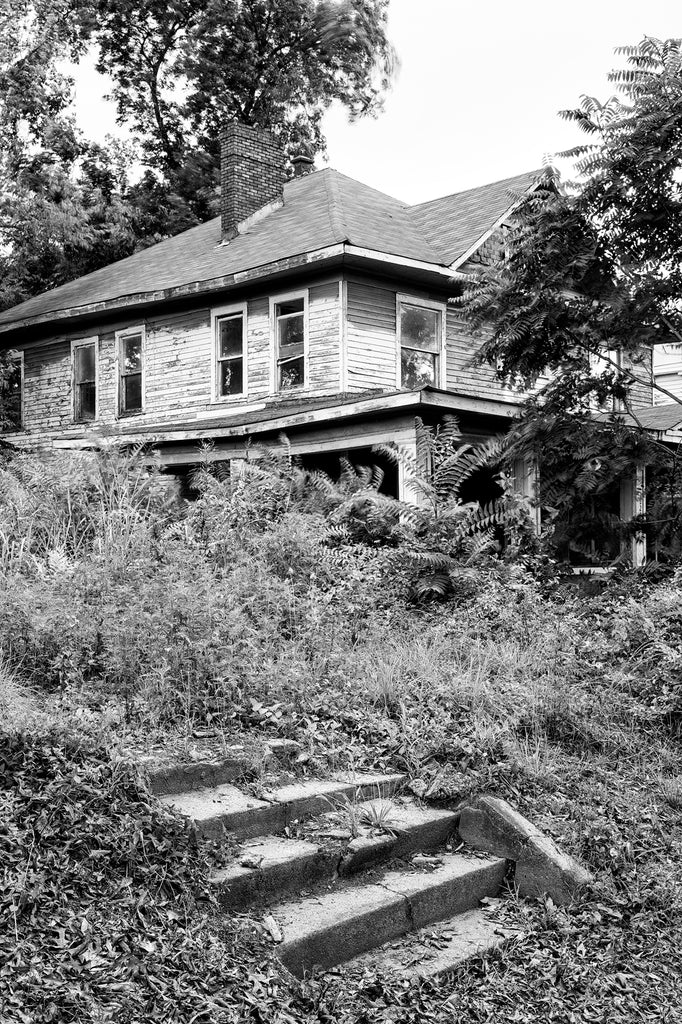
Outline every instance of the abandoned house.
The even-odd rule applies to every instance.
[[[236,473],[251,444],[274,443],[282,431],[306,464],[333,472],[340,455],[365,464],[376,461],[370,446],[391,440],[408,452],[415,452],[415,416],[431,424],[449,412],[457,416],[466,439],[477,440],[503,432],[517,415],[524,395],[500,384],[493,368],[471,365],[477,345],[452,300],[459,295],[468,272],[500,251],[503,227],[513,213],[513,197],[534,187],[537,171],[409,207],[332,169],[313,170],[309,159],[299,158],[288,181],[283,155],[268,132],[232,123],[222,135],[221,216],[113,264],[0,313],[0,347],[12,353],[14,371],[5,387],[19,396],[5,422],[4,438],[17,445],[75,448],[91,446],[99,431],[124,443],[147,442],[157,449],[164,467],[180,475],[198,462],[199,443],[209,441],[211,459],[228,460]],[[641,476],[623,482],[620,514],[627,519],[644,508]],[[409,499],[409,478],[386,464],[385,489]],[[531,465],[517,468],[517,487],[531,494],[535,473]],[[633,399],[639,409],[652,407],[651,389],[641,388]],[[642,543],[634,540],[632,554],[636,563],[643,558]]]

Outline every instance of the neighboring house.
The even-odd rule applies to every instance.
[[[283,430],[303,461],[332,470],[339,454],[364,463],[376,461],[370,449],[377,442],[394,441],[411,454],[416,450],[415,415],[433,423],[446,413],[456,413],[466,438],[479,439],[503,432],[517,413],[525,395],[503,387],[492,368],[471,365],[478,345],[451,300],[460,295],[467,272],[503,251],[503,227],[513,213],[514,198],[534,187],[537,171],[411,207],[330,169],[308,172],[310,161],[298,160],[294,177],[287,182],[282,155],[267,132],[232,124],[222,138],[222,216],[0,314],[0,346],[15,353],[15,372],[5,384],[5,438],[16,444],[74,448],[92,445],[94,429],[125,442],[153,441],[166,468],[179,473],[197,463],[199,443],[211,441],[210,459],[241,460],[252,443],[273,443]],[[387,468],[387,490],[409,497],[409,482]],[[518,473],[519,487],[529,493],[534,475],[530,466]],[[637,405],[651,406],[650,392],[637,395]]]

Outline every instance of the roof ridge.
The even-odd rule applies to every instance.
[[[329,201],[328,206],[329,219],[333,234],[338,237],[336,241],[350,243],[349,233],[343,210],[343,202],[337,179],[337,172],[331,168],[326,168],[330,173],[325,176],[325,185]]]
[[[535,177],[545,172],[547,168],[541,167],[529,171],[523,172],[490,182],[433,198],[420,203],[412,204],[408,209],[413,210],[449,199],[464,196],[471,193],[475,193],[525,177]]]

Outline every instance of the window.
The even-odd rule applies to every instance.
[[[218,398],[227,398],[246,395],[247,386],[245,332],[246,316],[246,306],[219,311],[213,315],[216,358],[215,363],[215,385],[214,392]]]
[[[138,328],[117,333],[118,349],[119,382],[118,401],[119,415],[127,415],[141,412],[143,408],[143,365],[144,329]]]
[[[22,429],[23,371],[23,353],[14,351],[8,351],[3,360],[0,356],[0,433],[7,433]]]
[[[443,312],[441,308],[415,300],[398,296],[398,340],[400,352],[400,364],[398,378],[398,387],[416,389],[426,386],[439,386],[441,379],[441,361],[443,357]]]
[[[274,302],[274,323],[276,354],[276,390],[282,391],[305,386],[305,297],[300,295],[286,298]]]
[[[73,386],[74,421],[86,422],[95,420],[97,411],[97,343],[95,339],[72,342]]]
[[[591,376],[597,380],[605,375],[612,377],[619,374],[622,369],[622,351],[618,349],[604,350],[604,356],[600,356],[593,353],[589,354],[589,364]],[[593,407],[602,411],[615,412],[622,411],[622,399],[612,396],[601,399],[595,396],[592,402]]]

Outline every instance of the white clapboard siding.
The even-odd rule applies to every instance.
[[[347,365],[348,391],[360,391],[374,389],[396,389],[396,292],[387,289],[350,282],[348,286],[347,313]]]
[[[308,367],[307,384],[309,388],[317,393],[332,393],[340,389],[340,295],[339,282],[336,281],[310,288],[308,306]]]

